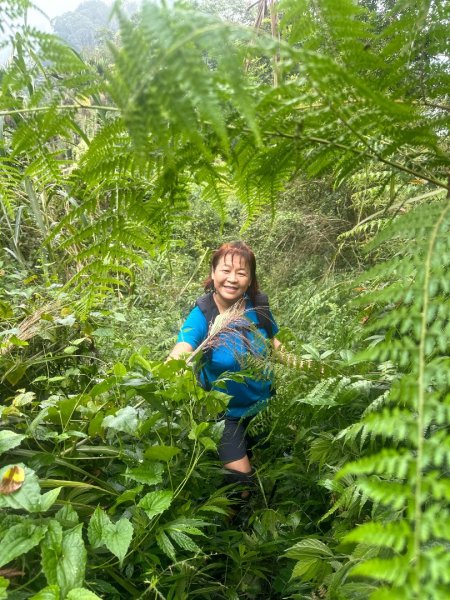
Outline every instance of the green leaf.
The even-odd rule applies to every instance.
[[[319,557],[332,557],[334,556],[331,550],[322,542],[316,539],[308,538],[299,542],[290,548],[285,552],[285,556],[298,560]]]
[[[138,505],[140,507],[145,511],[150,519],[151,519],[155,516],[160,514],[166,510],[170,505],[172,501],[173,497],[173,493],[169,491],[155,491],[147,494],[142,498]]]
[[[209,437],[207,436],[201,436],[199,439],[200,443],[208,450],[217,450],[217,446],[215,442]]]
[[[133,480],[143,484],[152,485],[159,484],[162,480],[162,474],[164,470],[164,466],[161,463],[153,462],[151,463],[145,463],[140,466],[136,468],[127,470],[126,477]]]
[[[23,390],[19,390],[19,393],[15,396],[13,400],[12,405],[16,407],[21,407],[26,405],[30,403],[34,400],[35,400],[36,396],[35,392],[30,391],[26,392]]]
[[[48,510],[55,503],[62,488],[58,487],[42,495],[40,499],[40,511],[44,512]]]
[[[2,430],[0,433],[0,454],[1,454],[19,445],[26,436],[14,432],[9,430]]]
[[[127,374],[127,370],[125,366],[121,363],[116,363],[113,367],[113,372],[116,377],[122,377],[126,375]]]
[[[102,427],[111,429],[127,433],[131,435],[135,434],[139,426],[138,410],[130,406],[121,409],[114,415],[106,416],[103,420]]]
[[[104,538],[104,542],[109,551],[117,557],[122,565],[122,563],[130,545],[133,534],[133,527],[129,520],[124,517],[114,524],[111,523],[105,532]]]
[[[3,577],[4,576],[0,576],[0,600],[3,600],[7,598],[7,593],[6,591],[10,583],[8,579]]]
[[[91,545],[95,548],[99,547],[104,544],[104,533],[107,528],[111,523],[111,522],[104,510],[99,507],[97,507],[91,517],[88,527],[88,538]]]
[[[157,543],[160,548],[168,557],[174,561],[176,560],[176,556],[175,549],[172,543],[167,535],[160,529],[156,534],[156,539]]]
[[[39,481],[34,471],[21,463],[16,464],[25,470],[25,477],[24,482],[20,489],[10,495],[0,494],[0,508],[10,508],[18,510],[25,510],[29,512],[39,512],[47,510],[53,504],[60,489],[54,490],[41,496],[40,491]],[[0,479],[2,479],[6,471],[14,465],[8,465],[0,470]]]
[[[49,585],[30,598],[30,600],[60,600],[60,590],[59,586],[55,585]]]
[[[135,500],[136,496],[141,493],[143,489],[143,485],[139,485],[134,488],[124,491],[116,500],[113,506],[113,509],[117,508],[120,505]],[[114,511],[110,510],[110,514]]]
[[[90,520],[88,528],[88,537],[91,544],[94,548],[105,545],[111,553],[115,555],[122,562],[130,545],[133,534],[133,527],[129,520],[124,518],[113,524],[105,512],[99,507],[97,507]]]
[[[34,525],[32,522],[26,521],[10,527],[0,542],[0,567],[4,566],[16,558],[27,552],[34,547],[39,544],[46,534],[47,529],[47,525]]]
[[[146,449],[144,454],[145,458],[152,460],[159,460],[168,461],[176,455],[180,453],[180,449],[173,446],[159,445],[151,446]]]
[[[195,440],[198,439],[201,434],[209,428],[209,424],[205,422],[202,422],[198,424],[194,424],[190,431],[188,435],[189,439]]]
[[[9,585],[9,580],[1,576],[0,577],[0,600],[6,600],[7,598],[7,593],[6,591]]]
[[[183,532],[174,530],[167,531],[171,538],[182,548],[186,550],[198,553],[201,552],[201,548],[187,535]]]
[[[59,522],[52,520],[49,524],[49,528],[45,539],[42,545],[42,565],[47,581],[51,585],[58,584],[61,590],[61,594],[64,598],[72,588],[82,587],[84,579],[86,564],[86,551],[82,537],[82,524],[79,525],[63,533]]]
[[[77,513],[70,504],[66,504],[56,513],[55,518],[63,527],[67,527],[74,526],[79,523],[79,517]]]
[[[67,595],[65,600],[103,600],[99,596],[85,588],[73,588]]]

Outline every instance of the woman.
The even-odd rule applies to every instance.
[[[212,257],[210,277],[205,282],[206,295],[199,300],[181,328],[176,344],[168,358],[176,359],[193,352],[206,339],[211,324],[208,320],[210,314],[222,314],[232,307],[242,305],[244,319],[239,319],[240,325],[221,333],[213,348],[203,354],[204,362],[200,377],[203,387],[215,388],[215,383],[226,373],[241,372],[246,358],[253,356],[263,358],[268,355],[270,343],[277,350],[281,343],[274,337],[278,330],[267,304],[267,298],[260,294],[256,274],[256,261],[252,249],[243,242],[232,242],[221,245]],[[226,378],[219,390],[224,391],[231,397],[224,417],[225,423],[222,439],[219,445],[219,457],[228,473],[228,481],[251,487],[251,468],[249,453],[251,440],[245,432],[252,417],[267,404],[271,394],[272,386],[269,375],[263,371],[256,376],[237,380]],[[247,327],[242,327],[242,321],[248,323]],[[210,305],[209,312],[204,307]]]

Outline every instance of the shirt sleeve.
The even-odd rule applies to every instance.
[[[177,342],[185,342],[191,345],[194,351],[206,337],[208,332],[208,328],[206,320],[203,314],[197,305],[189,314],[182,326],[177,338]]]

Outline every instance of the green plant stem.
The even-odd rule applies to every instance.
[[[120,112],[119,107],[96,105],[70,104],[66,105],[50,106],[34,107],[18,109],[0,110],[0,116],[8,116],[18,114],[30,114],[52,110],[62,110],[60,111],[77,109],[78,110],[103,110],[115,112]]]

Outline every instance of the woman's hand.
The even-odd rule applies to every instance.
[[[194,349],[189,343],[185,342],[178,342],[174,347],[170,353],[166,361],[173,359],[187,358],[193,351]]]

